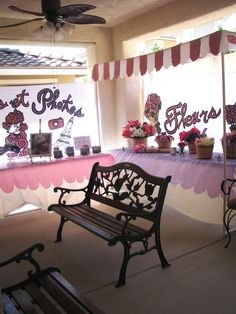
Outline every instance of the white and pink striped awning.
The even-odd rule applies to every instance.
[[[167,68],[171,66],[176,66],[180,64],[184,64],[191,61],[196,61],[197,59],[206,57],[208,54],[217,55],[220,53],[225,53],[236,49],[236,33],[225,31],[218,31],[204,37],[190,41],[190,42],[179,44],[173,47],[149,54],[127,59],[112,61],[108,63],[94,65],[92,73],[92,78],[94,81],[122,78],[140,74],[143,75],[151,72],[154,70],[159,71],[162,67]]]

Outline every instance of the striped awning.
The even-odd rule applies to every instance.
[[[180,64],[184,64],[188,62],[195,61],[198,59],[203,58],[209,55],[217,55],[220,53],[226,53],[230,51],[236,50],[236,33],[225,31],[218,31],[208,35],[185,43],[179,44],[173,47],[156,52],[132,58],[113,61],[101,64],[95,64],[92,73],[92,79],[95,81],[113,79],[129,77],[133,75],[143,75],[147,73],[150,73],[154,70],[159,71],[162,67],[167,68],[171,66],[176,66]]]

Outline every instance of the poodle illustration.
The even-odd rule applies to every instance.
[[[28,129],[28,125],[24,122],[24,116],[22,112],[17,110],[18,109],[14,109],[14,111],[9,113],[8,114],[5,118],[5,120],[2,124],[2,127],[6,130],[8,134],[6,138],[5,139],[5,144],[4,146],[0,148],[0,155],[2,155],[7,152],[7,156],[10,157],[14,157],[18,156],[20,157],[29,155],[29,150],[28,145],[29,143],[27,139],[27,135],[25,131]]]

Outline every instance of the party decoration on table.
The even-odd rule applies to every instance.
[[[214,138],[209,137],[205,136],[201,138],[196,138],[195,142],[197,155],[198,159],[211,159],[212,157],[214,145],[215,141]]]
[[[145,116],[156,129],[158,134],[159,133],[161,132],[160,123],[158,122],[159,112],[159,111],[161,108],[162,103],[161,102],[160,95],[159,97],[156,93],[152,93],[148,95],[147,100],[145,104],[144,113]]]
[[[24,116],[22,112],[16,109],[14,109],[14,111],[7,114],[6,118],[5,116],[5,120],[2,124],[2,127],[6,130],[8,135],[6,136],[5,140],[5,144],[4,146],[0,148],[0,155],[2,155],[7,152],[8,152],[8,157],[11,158],[18,156],[20,157],[23,156],[28,156],[29,154],[27,135],[25,131],[28,129],[28,125],[24,121]]]
[[[63,158],[63,154],[61,150],[60,151],[59,147],[54,147],[53,154],[53,155],[55,159],[59,159]]]
[[[128,123],[123,129],[122,135],[123,137],[132,139],[134,149],[137,144],[143,144],[147,146],[147,138],[156,134],[156,129],[153,125],[146,122],[144,122],[142,123],[137,120],[129,120]]]
[[[137,120],[129,120],[127,125],[124,128],[122,134],[123,137],[128,138],[148,138],[146,137],[152,136],[156,134],[156,130],[153,126],[153,125],[146,122],[144,122],[142,123]]]
[[[74,157],[75,153],[74,151],[74,147],[73,146],[69,146],[67,147],[66,148],[66,155],[69,157]]]
[[[233,105],[227,105],[225,106],[226,112],[226,122],[230,125],[229,127],[231,131],[236,131],[236,103]]]
[[[97,146],[92,146],[92,153],[95,154],[101,153],[101,146],[99,145],[95,145]]]
[[[76,150],[80,150],[84,145],[89,145],[87,146],[91,147],[91,140],[90,136],[78,136],[73,138],[74,142],[74,146]]]
[[[200,130],[195,127],[194,127],[187,131],[183,131],[179,133],[179,137],[181,142],[184,141],[188,143],[189,152],[190,154],[194,154],[196,153],[195,140],[202,137]]]
[[[146,145],[141,143],[136,145],[135,144],[134,151],[137,153],[141,153],[146,152]]]
[[[179,152],[180,156],[184,156],[185,154],[185,150],[184,149],[186,145],[187,147],[188,143],[184,141],[182,141],[177,144],[177,145],[179,148]]]
[[[163,133],[159,134],[155,137],[155,141],[158,145],[159,149],[165,149],[170,150],[172,142],[174,139],[174,137],[170,135],[166,134],[166,132],[161,132]]]
[[[31,145],[30,150],[30,156],[33,157],[51,156],[52,154],[52,133],[43,133],[39,132],[41,133],[31,133],[30,136],[30,141]]]

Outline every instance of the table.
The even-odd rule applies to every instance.
[[[223,156],[220,154],[215,154],[211,160],[203,160],[197,159],[197,155],[173,156],[163,153],[135,153],[128,149],[116,149],[109,152],[114,156],[116,162],[122,162],[126,161],[135,163],[151,174],[162,177],[171,175],[172,179],[169,185],[165,201],[165,204],[193,218],[204,222],[211,223],[222,224],[223,218],[223,196],[220,189],[222,181],[224,177],[224,169]],[[226,174],[227,178],[235,178],[236,168],[236,160],[227,160]]]
[[[43,209],[47,209],[48,205],[58,200],[58,194],[54,193],[53,190],[55,186],[62,186],[73,188],[77,188],[86,185],[91,172],[91,168],[95,162],[99,162],[103,166],[114,164],[114,157],[110,154],[97,154],[86,156],[74,157],[61,160],[54,160],[46,162],[35,163],[29,162],[12,162],[6,165],[0,165],[0,217],[2,218],[18,207],[23,205],[26,203],[30,203]]]

